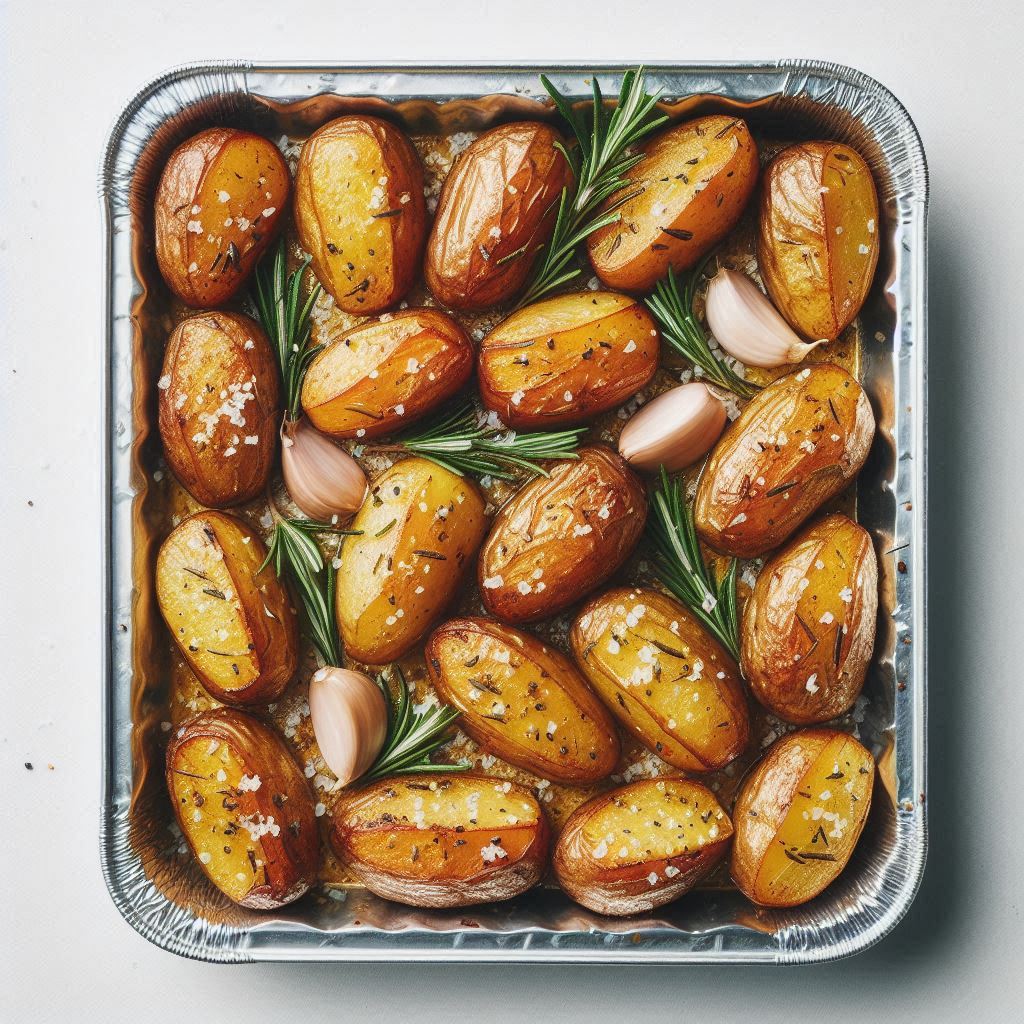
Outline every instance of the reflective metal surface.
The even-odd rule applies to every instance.
[[[906,111],[882,85],[848,68],[809,61],[747,65],[652,66],[648,81],[663,88],[672,119],[723,109],[742,111],[756,132],[841,139],[859,150],[870,163],[879,187],[884,243],[875,284],[861,316],[861,375],[878,419],[878,436],[858,484],[858,518],[874,535],[880,566],[879,635],[857,729],[879,761],[879,780],[867,828],[852,861],[839,880],[813,902],[790,911],[760,910],[731,889],[702,889],[648,917],[613,920],[590,914],[555,890],[541,889],[506,904],[453,912],[419,912],[354,889],[344,902],[308,897],[274,915],[259,915],[230,905],[167,854],[174,846],[159,760],[164,664],[149,640],[160,627],[152,585],[152,566],[159,538],[150,490],[158,366],[166,325],[148,286],[156,277],[149,213],[156,176],[174,144],[215,122],[255,127],[271,136],[301,135],[341,112],[386,108],[412,132],[472,132],[514,118],[551,116],[539,106],[541,70],[564,92],[587,98],[591,71],[598,73],[607,94],[614,94],[622,67],[418,67],[195,65],[169,72],[143,89],[124,109],[110,136],[100,181],[104,216],[106,377],[104,474],[107,505],[103,781],[101,856],[109,891],[125,918],[148,939],[179,954],[217,961],[282,960],[408,960],[691,962],[808,962],[832,959],[861,950],[885,935],[907,910],[920,881],[925,856],[926,682],[925,662],[926,250],[927,175],[920,140]]]

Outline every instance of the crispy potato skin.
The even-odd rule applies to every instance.
[[[158,388],[159,427],[167,461],[180,482],[202,505],[217,508],[240,504],[263,492],[275,457],[280,405],[278,368],[266,335],[252,319],[239,315],[209,311],[183,320],[169,338]]]
[[[869,168],[861,156],[849,147],[830,142],[807,142],[782,150],[766,169],[761,202],[758,257],[761,276],[775,305],[797,331],[812,340],[835,338],[856,317],[870,289],[878,259],[879,242],[877,194]]]
[[[481,135],[458,159],[444,183],[426,251],[424,268],[427,285],[440,302],[454,309],[478,310],[510,300],[523,287],[541,248],[550,240],[560,194],[573,178],[567,162],[555,146],[562,138],[551,126],[537,122],[520,122],[497,127]],[[522,255],[510,258],[522,249]]]
[[[755,557],[781,544],[823,503],[844,489],[863,467],[874,436],[875,423],[869,400],[859,383],[842,368],[822,362],[779,378],[755,396],[715,446],[701,478],[694,504],[695,523],[701,539],[720,552],[743,558]]]
[[[791,733],[775,743],[745,781],[732,812],[736,830],[730,870],[735,883],[748,898],[761,906],[788,907],[804,903],[821,893],[844,869],[860,836],[870,808],[875,767],[871,754],[854,738],[842,732],[814,728]]]
[[[481,617],[449,620],[433,632],[426,647],[428,674],[442,699],[463,712],[458,725],[480,745],[506,761],[550,780],[581,786],[598,781],[613,771],[619,756],[619,741],[612,719],[569,660],[530,635]]]
[[[300,243],[312,255],[314,273],[342,311],[366,316],[381,312],[401,299],[415,281],[426,235],[426,219],[422,165],[410,141],[398,128],[378,118],[360,115],[340,117],[316,130],[303,147],[296,174],[294,211]]]
[[[489,613],[511,623],[528,623],[555,615],[584,597],[615,573],[636,546],[646,522],[647,502],[642,482],[619,456],[603,446],[581,447],[577,460],[563,460],[551,466],[549,478],[538,477],[522,488],[499,510],[481,550],[478,565],[478,581],[483,602]]]
[[[650,381],[657,368],[661,340],[652,317],[640,301],[615,293],[589,291],[556,296],[516,311],[487,335],[480,346],[478,374],[483,405],[496,411],[505,423],[516,429],[534,430],[581,424],[622,403]]]
[[[876,558],[869,533],[845,516],[836,513],[809,526],[765,564],[744,609],[741,660],[744,675],[758,701],[781,718],[796,724],[820,723],[837,717],[851,708],[861,690],[874,646],[878,590]]]
[[[591,234],[587,243],[592,266],[606,287],[634,292],[648,292],[670,267],[678,271],[693,267],[737,222],[756,184],[759,167],[756,145],[744,120],[724,115],[711,115],[677,125],[656,136],[642,148],[642,160],[625,174],[627,192],[639,192],[620,207],[621,219]]]
[[[642,780],[602,794],[582,805],[569,818],[555,845],[553,865],[559,884],[572,899],[599,914],[623,916],[649,911],[677,899],[691,889],[726,854],[733,832],[731,820],[708,789],[687,779],[662,778]]]
[[[313,359],[302,386],[302,407],[311,421],[320,431],[338,438],[374,438],[396,432],[429,412],[458,391],[471,376],[475,358],[474,347],[460,324],[439,310],[425,308],[405,310],[386,319],[365,323],[353,328]]]
[[[343,796],[332,813],[331,842],[337,854],[370,890],[381,897],[414,906],[438,908],[457,907],[508,899],[530,889],[539,881],[545,869],[551,831],[540,805],[527,787],[479,775],[456,774],[441,776],[427,774],[398,777],[377,782]]]
[[[340,633],[348,654],[372,666],[391,662],[411,650],[453,599],[486,530],[483,498],[474,483],[422,458],[410,458],[397,463],[374,481],[350,528],[364,533],[345,538],[337,578],[335,609]]]
[[[589,602],[575,619],[570,632],[571,651],[581,671],[625,729],[666,762],[685,771],[702,772],[722,768],[743,751],[749,739],[748,713],[737,666],[728,653],[679,602],[655,590],[625,587],[612,589]]]
[[[312,794],[301,769],[277,733],[257,719],[236,709],[220,708],[197,715],[178,730],[166,753],[166,780],[178,822],[204,873],[227,897],[246,907],[268,911],[298,899],[316,881],[320,858],[319,837]]]
[[[161,613],[185,660],[210,695],[225,704],[242,705],[265,704],[276,700],[291,682],[297,668],[298,631],[289,596],[271,569],[256,575],[268,552],[260,539],[243,521],[222,512],[200,511],[183,520],[165,540],[157,556],[156,589]]]
[[[159,181],[155,201],[155,249],[159,268],[167,285],[186,304],[193,307],[217,307],[229,301],[245,282],[258,260],[275,236],[290,195],[291,181],[288,167],[275,145],[258,135],[230,128],[211,128],[187,140],[172,153]]]

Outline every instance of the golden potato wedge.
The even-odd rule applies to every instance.
[[[391,662],[410,650],[444,610],[455,595],[467,567],[478,548],[486,528],[483,499],[475,484],[423,458],[408,458],[394,465],[374,481],[350,528],[363,534],[345,538],[337,578],[335,608],[340,633],[347,652],[361,662],[376,665]]]
[[[581,805],[569,818],[555,845],[553,865],[559,884],[572,899],[595,912],[606,915],[623,916],[649,911],[683,896],[724,857],[734,830],[731,821],[710,790],[687,779],[664,778],[642,780],[602,794]]]
[[[614,770],[619,754],[619,743],[613,720],[568,659],[533,636],[485,618],[459,618],[444,623],[431,634],[425,653],[429,675],[442,700],[463,712],[458,725],[480,745],[507,762],[554,781],[580,786],[601,780]]]
[[[658,135],[642,147],[642,160],[626,173],[625,193],[632,196],[619,207],[620,219],[588,236],[587,245],[595,273],[607,287],[636,292],[649,291],[670,267],[678,271],[693,267],[738,221],[756,183],[759,168],[757,148],[744,120],[726,115],[711,115],[679,124]],[[610,208],[621,195],[617,192],[605,204]]]
[[[224,507],[249,501],[264,490],[275,457],[280,416],[279,371],[267,337],[256,322],[242,315],[208,312],[184,319],[170,335],[158,384],[159,427],[167,461],[177,478],[199,503],[209,507]]]
[[[789,908],[806,902],[821,893],[845,868],[863,828],[870,807],[875,768],[871,753],[852,737],[842,732],[819,729],[794,732],[777,741],[744,782],[733,811],[735,834],[731,864],[732,877],[743,893],[758,905]]]
[[[745,749],[749,738],[748,714],[737,667],[731,656],[685,607],[665,594],[646,588],[622,588],[613,589],[591,600],[575,619],[570,634],[571,650],[582,673],[625,728],[667,763],[692,773],[721,769]]]
[[[847,371],[834,364],[823,363],[803,368],[771,383],[748,403],[714,448],[698,485],[694,507],[695,524],[701,539],[720,552],[743,558],[758,556],[782,543],[821,505],[844,489],[864,465],[874,436],[875,423],[871,405],[862,387]]]
[[[316,882],[320,859],[319,838],[313,798],[302,770],[278,734],[253,716],[233,709],[220,708],[197,715],[177,730],[166,754],[166,779],[177,821],[193,853],[210,881],[233,901],[251,909],[270,910],[296,900]]]
[[[606,292],[584,292],[559,295],[518,310],[492,330],[480,345],[478,374],[483,405],[496,411],[504,422],[515,429],[533,430],[584,423],[623,402],[651,381],[658,364],[660,337],[654,322],[643,303],[627,296]]]
[[[633,550],[642,533],[647,515],[647,499],[642,483],[622,459],[607,448],[596,446],[580,448],[578,459],[560,461],[551,468],[549,477],[538,477],[520,490],[497,514],[479,556],[478,575],[483,603],[490,613],[512,623],[525,623],[551,617],[578,601],[614,574]]]
[[[221,512],[200,511],[183,520],[164,541],[157,556],[156,589],[161,613],[187,663],[209,694],[222,703],[236,705],[266,704],[277,699],[291,682],[297,668],[298,636],[296,620],[289,597],[271,567],[256,575],[267,554],[266,546],[245,522]]]
[[[425,774],[383,780],[343,796],[332,813],[331,840],[336,853],[370,891],[382,897],[414,906],[438,908],[465,906],[508,899],[528,890],[539,881],[545,869],[549,842],[549,825],[534,795],[524,786],[479,775],[452,774],[440,776]]]
[[[411,309],[359,325],[317,355],[309,366],[302,388],[302,406],[310,420],[320,431],[338,438],[376,438],[402,429],[456,393],[471,376],[475,358],[474,348],[462,327],[455,320],[436,309]]]
[[[483,309],[509,300],[523,287],[541,249],[550,239],[560,196],[573,177],[570,167],[555,145],[563,140],[553,128],[540,122],[519,122],[500,126],[482,134],[459,157],[444,183],[426,250],[424,268],[427,286],[440,302],[454,309]]]
[[[276,146],[261,136],[231,128],[211,128],[187,140],[173,152],[161,175],[155,199],[155,251],[160,272],[170,289],[190,307],[213,307],[225,304],[240,289],[277,232],[282,214],[286,211],[291,185],[289,170]]]
[[[353,115],[336,119],[316,130],[303,146],[296,174],[294,212],[300,243],[312,257],[314,273],[342,311],[371,316],[397,303],[416,279],[426,235],[426,212],[423,191],[423,170],[418,155],[403,131],[376,117]]]
[[[756,699],[780,717],[797,725],[823,722],[848,712],[861,691],[874,646],[878,590],[876,557],[868,531],[841,514],[827,516],[804,530],[765,564],[744,609],[741,660],[744,674]]]
[[[849,147],[832,142],[812,141],[789,147],[776,156],[766,170],[760,210],[758,257],[761,276],[775,305],[797,331],[809,339],[835,339],[856,317],[871,287],[879,254],[878,200],[871,172],[862,157]]]

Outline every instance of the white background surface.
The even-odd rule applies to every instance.
[[[763,1],[550,2],[324,3],[102,2],[0,2],[0,523],[4,532],[0,567],[0,769],[3,803],[0,819],[0,1021],[76,1022],[242,1018],[431,1021],[466,1012],[474,1020],[632,1021],[717,1019],[804,1022],[826,1019],[1006,1020],[1014,1016],[1021,957],[1022,830],[1019,739],[1024,701],[1018,666],[1021,614],[1021,272],[1021,8],[925,2],[860,2],[772,5]],[[781,56],[821,57],[853,65],[882,80],[904,101],[921,130],[931,169],[931,773],[928,797],[932,844],[924,887],[908,919],[879,947],[845,963],[800,969],[589,968],[270,965],[224,968],[180,960],[149,945],[120,920],[102,885],[98,860],[100,590],[98,461],[100,249],[96,175],[105,133],[119,108],[140,84],[168,66],[199,58],[336,59],[743,59]]]

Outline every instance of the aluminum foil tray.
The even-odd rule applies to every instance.
[[[879,433],[857,485],[857,517],[874,536],[880,567],[879,636],[855,727],[878,760],[879,772],[871,816],[854,856],[841,878],[810,904],[790,910],[759,910],[728,885],[708,886],[650,915],[618,920],[595,916],[548,887],[507,903],[452,912],[417,911],[350,887],[341,901],[314,894],[270,916],[240,909],[224,900],[176,850],[162,772],[169,669],[151,580],[160,533],[155,386],[170,319],[152,252],[152,198],[158,174],[174,145],[207,126],[223,123],[298,138],[347,111],[384,112],[412,133],[455,135],[526,117],[551,119],[537,75],[544,71],[564,94],[587,98],[591,72],[612,95],[625,66],[401,66],[197,64],[174,70],[151,82],[127,104],[111,132],[100,175],[104,233],[105,434],[103,460],[106,521],[103,674],[103,786],[100,831],[102,868],[112,899],[130,924],[151,941],[178,954],[214,961],[303,960],[780,963],[825,961],[860,951],[883,937],[905,913],[919,886],[925,858],[926,690],[926,261],[927,170],[920,140],[908,113],[883,86],[855,70],[816,61],[649,66],[648,83],[663,89],[665,110],[673,120],[722,110],[739,112],[764,137],[838,139],[858,149],[871,165],[879,190],[883,244],[875,284],[859,319],[859,373],[874,407]]]

